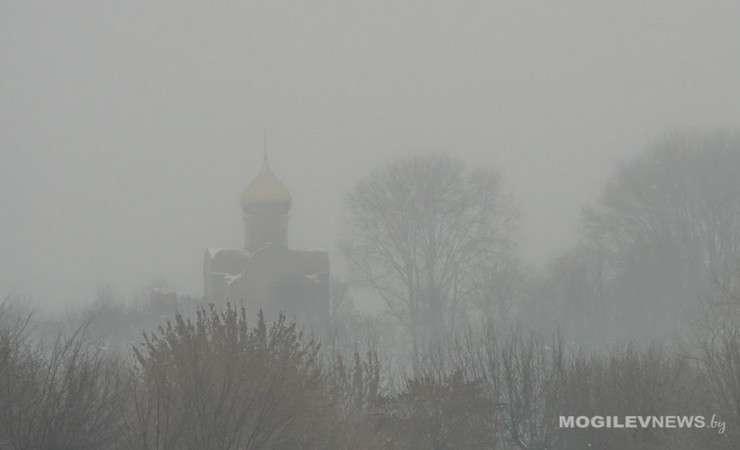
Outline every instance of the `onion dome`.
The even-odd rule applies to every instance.
[[[267,155],[265,154],[263,165],[260,172],[250,183],[241,196],[241,205],[244,210],[248,210],[255,206],[284,206],[286,210],[290,208],[292,198],[287,188],[275,175],[272,171],[267,160]]]

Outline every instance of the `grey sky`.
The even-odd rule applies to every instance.
[[[272,165],[294,194],[291,241],[297,246],[333,248],[339,231],[342,195],[371,167],[399,154],[444,150],[475,164],[498,165],[524,212],[523,249],[529,261],[538,262],[572,242],[579,209],[595,197],[616,162],[638,151],[651,138],[670,129],[688,127],[737,127],[740,114],[740,2],[719,0],[599,1],[572,0],[440,1],[132,1],[68,1],[0,0],[0,292],[19,291],[53,303],[90,295],[96,283],[105,281],[129,290],[158,275],[182,290],[200,293],[202,252],[205,247],[239,246],[242,234],[237,195],[259,168],[263,128],[269,128]]]

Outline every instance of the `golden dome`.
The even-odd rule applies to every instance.
[[[285,186],[273,173],[266,161],[261,171],[250,183],[243,193],[241,198],[242,206],[246,208],[253,205],[268,204],[277,204],[290,206],[292,198],[288,190]]]

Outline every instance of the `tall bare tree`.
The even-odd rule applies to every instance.
[[[622,339],[663,337],[684,330],[700,311],[701,303],[699,299],[718,296],[717,286],[725,285],[735,272],[740,251],[740,134],[727,132],[709,133],[676,133],[656,141],[637,157],[623,164],[607,184],[598,203],[584,211],[581,240],[571,253],[554,265],[541,305],[551,308],[547,317],[560,316],[562,322],[572,322],[583,338],[599,338],[605,334]]]
[[[373,289],[384,301],[388,309],[408,331],[416,356],[420,345],[431,342],[435,336],[455,331],[457,323],[481,295],[481,288],[503,261],[508,261],[513,250],[513,232],[517,216],[509,198],[502,194],[499,176],[492,170],[467,170],[463,162],[448,156],[424,156],[398,160],[377,169],[358,183],[348,197],[350,236],[344,247],[351,271],[355,280]]]

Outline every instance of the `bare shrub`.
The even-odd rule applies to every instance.
[[[740,329],[735,327],[725,327],[714,334],[702,343],[700,360],[702,372],[708,384],[717,413],[728,421],[728,432],[733,440],[740,441]]]
[[[485,387],[482,381],[466,379],[465,371],[460,369],[448,374],[430,370],[406,380],[406,386],[403,392],[388,402],[385,411],[384,430],[390,435],[395,448],[406,449],[467,449],[496,448],[495,412],[493,403],[485,394]]]
[[[89,346],[84,338],[84,326],[69,336],[60,335],[50,347],[40,344],[32,346],[27,331],[30,316],[8,320],[1,320],[0,333],[0,442],[13,449],[87,449],[96,450],[112,448],[120,436],[122,424],[122,407],[125,396],[126,376],[119,363],[104,356]],[[0,315],[8,319],[8,311],[4,310]]]
[[[383,415],[383,408],[386,398],[381,392],[382,377],[381,372],[381,365],[377,351],[370,349],[363,356],[358,350],[353,353],[349,362],[341,355],[335,353],[325,373],[325,381],[337,414],[335,425],[332,430],[335,436],[335,448],[360,449],[389,449],[390,439],[381,431],[380,422]]]
[[[145,343],[135,348],[138,382],[134,393],[130,416],[129,442],[134,448],[157,449],[185,449],[328,448],[331,435],[326,428],[333,410],[324,393],[320,368],[317,358],[319,346],[314,340],[304,339],[294,323],[288,323],[283,315],[268,328],[261,313],[256,327],[249,327],[244,309],[238,311],[230,306],[224,311],[199,309],[194,322],[177,315],[174,322],[169,322],[157,332],[145,336]]]

